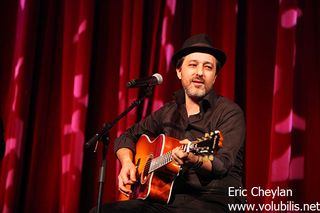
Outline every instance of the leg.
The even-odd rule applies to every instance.
[[[219,196],[215,196],[214,199],[206,199],[206,196],[200,195],[197,196],[193,195],[181,194],[177,194],[179,195],[176,195],[174,200],[170,205],[169,203],[169,208],[175,213],[195,213],[199,212],[204,213],[222,213],[229,212],[227,208],[225,203],[219,200]]]
[[[120,201],[117,202],[104,204],[102,207],[102,213],[138,213],[142,212],[147,213],[170,213],[167,208],[166,204],[154,203],[154,202],[137,199],[134,200]],[[90,213],[96,213],[96,208],[90,209]]]

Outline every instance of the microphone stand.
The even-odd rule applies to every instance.
[[[95,148],[94,152],[96,152],[96,149],[99,142],[103,143],[102,154],[102,160],[100,168],[99,181],[99,188],[97,204],[97,213],[101,212],[102,205],[103,189],[105,179],[106,169],[106,156],[110,142],[109,131],[116,123],[130,112],[134,108],[142,103],[144,99],[152,94],[153,88],[155,86],[149,86],[145,88],[144,88],[142,96],[134,101],[126,110],[116,117],[113,121],[105,123],[104,124],[102,128],[87,142],[85,144],[86,148],[88,148],[95,144]]]

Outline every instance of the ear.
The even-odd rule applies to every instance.
[[[177,76],[181,81],[181,68],[177,68],[176,70]]]

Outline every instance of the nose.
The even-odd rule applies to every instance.
[[[203,76],[203,66],[201,65],[200,64],[197,68],[197,75],[199,76]]]

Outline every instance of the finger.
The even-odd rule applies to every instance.
[[[175,154],[173,154],[172,157],[177,164],[179,165],[183,165],[183,161]]]
[[[121,188],[125,185],[121,177],[119,175],[118,177],[118,187]]]
[[[127,192],[122,189],[124,188],[119,188],[119,190],[121,193],[127,197],[129,197],[131,193],[132,192]]]
[[[185,151],[181,148],[183,147],[176,147],[176,148],[172,150],[172,155],[175,155],[179,157],[180,156],[182,152],[183,152]]]
[[[184,160],[188,157],[188,152],[186,152],[183,150],[182,150],[178,147],[176,148],[172,151],[172,155],[173,159],[177,164],[182,165],[184,164]]]
[[[177,153],[181,148],[182,147],[177,147],[172,150],[172,154]]]
[[[123,174],[121,174],[120,177],[123,182],[124,185],[128,184],[129,182],[128,176]]]
[[[130,181],[132,181],[132,183],[136,182],[136,173],[135,169],[131,169],[130,172]]]
[[[178,158],[182,160],[187,158],[189,153],[183,150],[180,150],[175,153],[175,154]]]
[[[180,144],[186,144],[190,143],[190,140],[186,139],[179,141]]]
[[[189,152],[188,151],[186,159],[189,161],[193,159],[194,159],[195,155],[193,153]]]
[[[131,193],[132,193],[130,185],[125,185],[122,180],[123,179],[119,178],[119,191],[127,196]]]
[[[127,186],[119,187],[119,191],[123,194],[127,196],[130,196],[131,192],[132,193],[130,185],[125,185]]]
[[[179,165],[179,164],[176,160],[174,156],[172,154],[172,160],[175,164]]]

